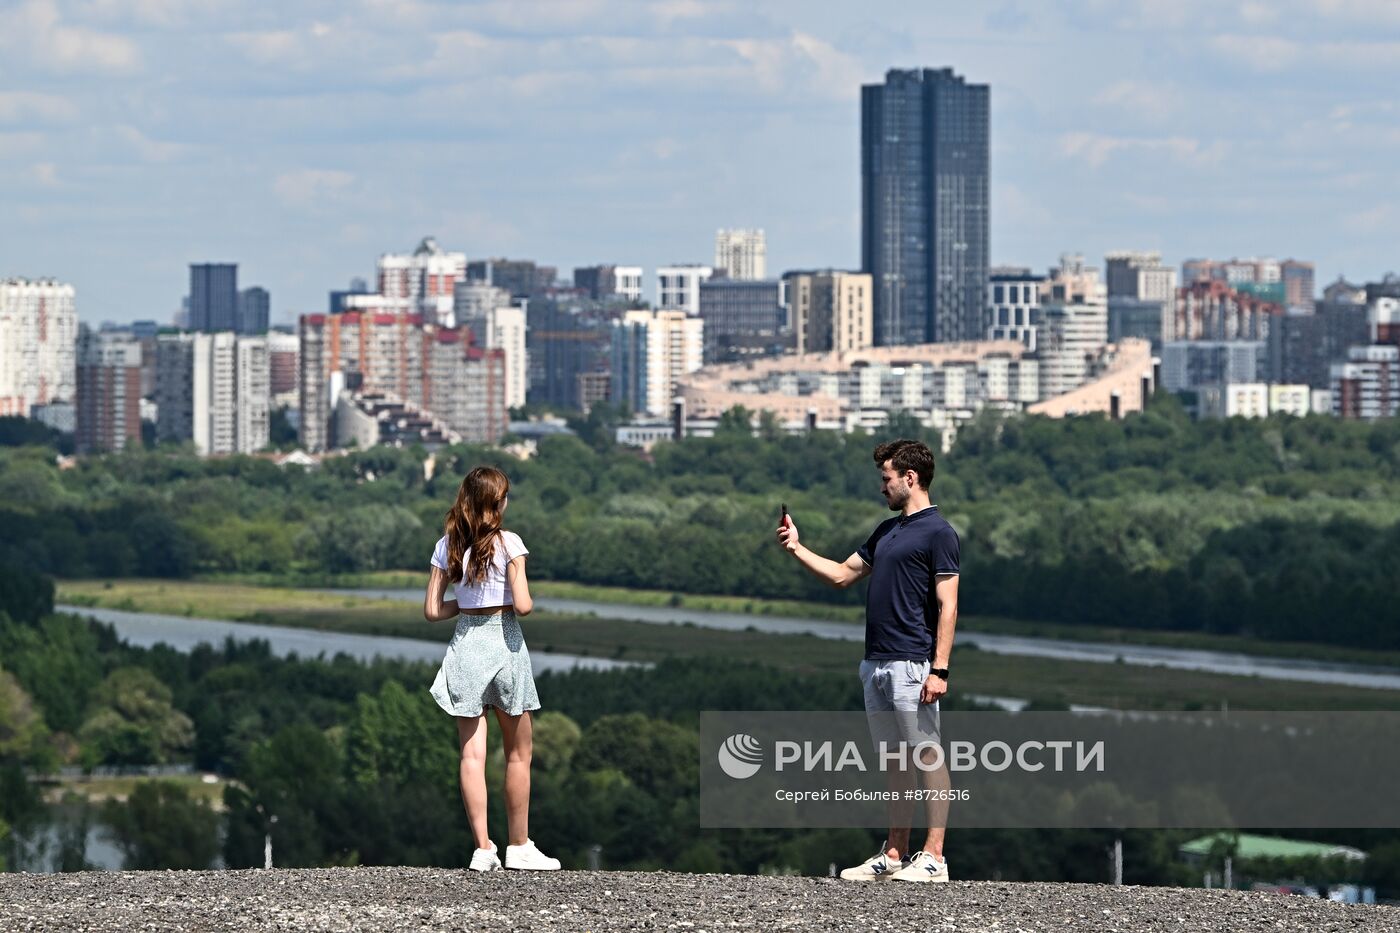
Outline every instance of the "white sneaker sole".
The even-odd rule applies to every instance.
[[[875,874],[853,874],[849,875],[843,872],[838,876],[840,880],[862,883],[881,883],[886,882],[892,879],[893,875],[889,873]]]
[[[912,873],[908,875],[902,875],[898,873],[891,876],[892,880],[901,881],[911,883],[946,883],[950,880],[948,872],[946,871],[931,875],[926,872],[920,872],[916,875]]]

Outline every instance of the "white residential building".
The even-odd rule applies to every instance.
[[[987,339],[996,340],[1010,339],[1019,341],[1029,352],[1038,349],[1037,335],[1040,310],[1040,292],[1046,277],[1034,274],[1026,267],[995,267],[989,270],[987,290],[987,302],[988,314],[985,335]]]
[[[158,405],[157,434],[161,440],[192,441],[201,455],[257,452],[268,444],[270,377],[268,344],[265,337],[239,337],[230,332],[160,335],[157,344],[156,388]]]
[[[1053,304],[1042,307],[1037,354],[1040,360],[1040,396],[1046,399],[1069,392],[1092,378],[1096,361],[1102,353],[1107,342],[1108,325],[1106,305],[1101,303],[1077,303],[1073,304]]]
[[[1312,393],[1310,386],[1303,384],[1270,384],[1269,389],[1269,413],[1274,414],[1285,414],[1301,417],[1308,415],[1311,411]]]
[[[1227,383],[1200,387],[1198,391],[1198,413],[1200,417],[1223,418],[1235,417],[1262,418],[1269,414],[1269,386],[1263,383]]]
[[[507,408],[522,407],[526,402],[529,366],[526,345],[526,313],[523,308],[506,304],[497,306],[484,313],[463,320],[464,324],[471,328],[480,346],[486,349],[500,349],[505,353],[505,404]]]
[[[484,282],[462,281],[454,285],[454,314],[457,322],[466,323],[472,319],[482,317],[495,308],[512,305],[512,299],[509,291]]]
[[[1132,251],[1109,252],[1106,257],[1106,277],[1107,295],[1109,299],[1120,298],[1166,302],[1174,300],[1176,285],[1176,269],[1162,264],[1160,252]]]
[[[868,348],[873,345],[873,283],[869,273],[824,270],[809,272],[789,272],[784,277],[787,309],[797,352],[804,353],[835,351],[839,353]]]
[[[32,407],[57,402],[74,403],[76,396],[76,348],[78,331],[74,286],[51,280],[2,279],[0,283],[0,415],[30,416]]]
[[[643,294],[643,268],[636,266],[616,266],[614,270],[615,282],[615,294],[632,302],[641,302]]]
[[[680,310],[693,317],[699,315],[699,285],[713,276],[713,267],[699,265],[674,265],[657,268],[657,310]]]
[[[1330,368],[1332,414],[1347,419],[1373,419],[1400,415],[1400,349],[1392,345],[1370,345],[1349,348],[1346,362],[1332,364]]]
[[[377,268],[378,294],[389,301],[405,300],[411,303],[413,312],[422,315],[425,322],[450,327],[454,325],[454,288],[457,282],[465,280],[467,260],[464,253],[444,251],[433,237],[425,237],[411,254],[384,254],[379,257]]]
[[[269,418],[271,398],[270,385],[270,352],[266,337],[238,337],[235,346],[235,424],[234,449],[241,453],[252,453],[266,447],[269,441]]]
[[[766,247],[765,234],[762,229],[721,229],[717,230],[714,269],[726,271],[729,278],[741,280],[766,280]]]
[[[703,355],[703,320],[678,311],[656,311],[634,310],[625,313],[620,321],[614,321],[612,340],[612,377],[610,383],[610,400],[627,403],[635,411],[660,416],[668,411],[676,381],[701,368]]]

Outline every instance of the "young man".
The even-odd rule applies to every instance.
[[[865,653],[860,669],[867,713],[876,742],[888,739],[883,724],[893,722],[911,746],[923,741],[938,741],[938,699],[947,693],[950,656],[956,622],[960,546],[959,537],[928,497],[935,466],[932,452],[923,442],[901,439],[878,445],[873,454],[881,475],[881,493],[891,510],[901,514],[880,524],[861,547],[840,564],[803,547],[790,515],[777,530],[778,540],[806,569],[832,586],[845,588],[870,575],[867,603]],[[905,807],[891,808],[889,833],[881,851],[860,865],[840,872],[844,880],[947,881],[949,876],[943,850],[946,822],[946,803],[930,808],[944,815],[932,818],[925,847],[911,858],[908,853],[910,831]],[[924,775],[931,788],[948,787],[945,769]]]

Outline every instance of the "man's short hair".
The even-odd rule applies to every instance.
[[[874,460],[877,465],[882,467],[887,460],[895,472],[902,474],[912,469],[916,474],[920,485],[924,490],[929,490],[935,471],[935,460],[932,452],[926,444],[920,441],[909,439],[897,439],[878,445],[874,451]]]

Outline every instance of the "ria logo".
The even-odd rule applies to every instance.
[[[717,755],[719,764],[724,773],[734,779],[746,779],[756,774],[762,765],[763,755],[762,745],[753,736],[743,733],[739,733],[730,736],[720,747]]]

